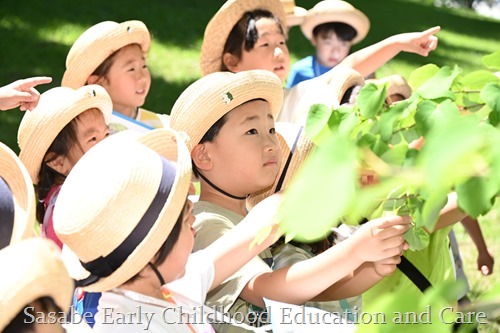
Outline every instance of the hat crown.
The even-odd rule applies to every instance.
[[[237,106],[254,99],[265,99],[270,105],[272,114],[276,119],[283,102],[283,89],[281,81],[274,73],[264,70],[250,70],[237,73],[225,72],[218,72],[212,73],[196,81],[187,88],[179,97],[172,108],[170,124],[173,129],[185,132],[189,138],[188,146],[190,150],[196,146],[208,130],[221,118]]]
[[[28,170],[34,184],[38,184],[38,174],[42,160],[48,149],[62,129],[76,117],[85,111],[91,108],[98,108],[102,113],[107,125],[110,120],[112,112],[112,102],[110,96],[102,86],[96,85],[87,85],[76,90],[66,87],[56,87],[48,90],[41,95],[38,105],[33,111],[25,113],[21,121],[18,131],[18,145],[21,151],[19,156]]]

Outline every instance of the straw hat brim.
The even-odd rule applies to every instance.
[[[87,110],[93,108],[99,109],[103,114],[106,123],[109,124],[112,112],[112,102],[110,97],[104,88],[99,85],[88,85],[75,90],[65,87],[58,87],[50,89],[41,95],[39,103],[33,111],[25,113],[18,129],[18,144],[20,148],[20,153],[19,157],[26,167],[30,175],[33,184],[37,185],[40,168],[44,157],[48,149],[62,129],[76,117]]]
[[[0,177],[4,179],[11,191],[13,196],[15,209],[14,216],[14,224],[10,244],[13,244],[23,239],[36,236],[34,231],[36,203],[34,189],[29,174],[25,167],[15,153],[7,146],[0,142]]]
[[[370,28],[370,22],[367,16],[362,12],[355,8],[347,2],[339,0],[334,0],[330,1],[326,0],[319,3],[309,11],[301,25],[301,29],[303,33],[310,41],[313,37],[312,32],[315,27],[321,24],[332,22],[341,22],[350,25],[355,29],[357,33],[355,37],[352,41],[352,45],[356,44],[365,38]]]
[[[284,28],[286,25],[286,15],[283,6],[279,0],[227,0],[224,4],[212,18],[207,25],[204,34],[201,50],[200,62],[201,72],[203,76],[221,70],[223,52],[225,44],[231,31],[236,24],[243,16],[247,12],[259,9],[266,10],[277,16]]]
[[[287,13],[286,18],[286,22],[288,27],[290,27],[297,26],[302,24],[307,14],[307,10],[305,8],[297,6],[294,6],[294,8],[293,13]]]
[[[56,232],[65,245],[63,249],[63,259],[71,276],[78,280],[89,276],[89,272],[84,269],[80,261],[88,262],[105,255],[103,245],[108,242],[109,234],[102,234],[99,230],[102,223],[117,223],[113,218],[101,219],[89,217],[85,225],[65,225],[65,219],[72,215],[71,209],[80,201],[71,191],[79,191],[78,180],[72,180],[70,176],[80,177],[78,167],[87,168],[106,152],[105,144],[115,148],[122,144],[123,153],[128,152],[132,153],[138,149],[131,149],[139,142],[176,164],[176,175],[166,202],[153,226],[141,242],[121,265],[110,275],[82,288],[87,291],[94,292],[103,292],[118,287],[141,271],[156,254],[167,238],[181,213],[187,197],[191,179],[191,157],[184,143],[185,139],[182,134],[170,129],[157,129],[135,137],[136,143],[129,139],[119,138],[120,132],[103,141],[91,149],[77,164],[63,186],[58,198],[58,204],[54,212],[54,224]],[[136,193],[136,202],[122,202],[121,205],[132,205],[139,208],[138,201],[148,199],[148,195],[144,193]],[[113,205],[118,205],[111,210],[119,210],[119,202],[112,198],[112,202],[103,202],[100,208],[104,210],[109,209]],[[146,176],[138,180],[143,182],[145,186],[156,186],[153,184],[146,184]],[[75,181],[69,189],[67,184]],[[123,191],[125,188],[117,188],[116,191]],[[89,247],[95,249],[89,252]],[[129,179],[123,181],[133,181]]]
[[[272,115],[276,119],[282,107],[284,93],[281,81],[274,73],[264,70],[249,70],[236,73],[226,72],[213,73],[198,80],[189,86],[179,97],[172,108],[170,122],[171,129],[187,133],[190,140],[188,146],[190,151],[197,145],[208,130],[221,118],[230,111],[246,102],[256,99],[264,99],[269,103]]]
[[[91,75],[111,54],[125,46],[132,44],[140,44],[143,53],[148,53],[150,46],[150,35],[146,26],[142,21],[132,20],[119,23],[108,21],[100,23],[90,28],[79,37],[75,42],[69,52],[66,61],[66,70],[62,79],[61,86],[67,86],[76,89],[86,84],[87,80]]]
[[[51,297],[63,312],[68,312],[71,303],[74,285],[61,259],[59,248],[50,240],[38,238],[31,238],[9,246],[0,251],[0,265],[5,273],[0,276],[0,309],[2,309],[2,316],[0,316],[0,332],[12,321],[12,319],[30,303],[42,297]]]
[[[412,94],[412,90],[404,78],[399,75],[395,74],[383,78],[377,79],[372,79],[366,80],[366,83],[373,83],[379,85],[388,83],[387,94],[388,97],[395,95],[401,95],[404,99],[408,99]]]

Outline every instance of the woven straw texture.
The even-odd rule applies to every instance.
[[[19,157],[26,167],[31,177],[33,184],[38,184],[38,175],[43,158],[48,149],[62,129],[81,113],[91,108],[96,108],[102,111],[106,123],[108,124],[110,120],[112,111],[112,101],[105,89],[101,86],[97,85],[87,85],[76,90],[66,87],[58,87],[50,89],[41,95],[40,100],[37,106],[33,111],[25,113],[18,129],[18,144],[20,148],[20,153]]]
[[[85,85],[91,74],[113,53],[126,45],[135,44],[139,44],[144,53],[149,52],[150,42],[150,34],[145,24],[141,21],[133,20],[120,23],[109,21],[99,23],[86,30],[75,42],[72,46],[67,56],[66,63],[66,70],[63,76],[61,86],[66,86],[75,89]]]
[[[214,124],[227,113],[241,104],[254,99],[264,99],[270,104],[270,108],[275,120],[280,111],[283,101],[283,90],[281,80],[274,74],[265,70],[250,70],[237,73],[223,72],[216,72],[201,78],[192,84],[182,93],[173,106],[171,114],[170,125],[174,130],[185,132],[190,139],[188,146],[190,150],[194,148],[209,129]]]
[[[315,5],[312,9],[309,10],[301,26],[301,29],[304,35],[310,40],[312,39],[312,32],[315,27],[321,24],[329,22],[341,22],[352,26],[357,32],[356,36],[352,41],[352,45],[356,44],[365,38],[370,28],[370,22],[367,16],[347,2],[340,0],[323,0]]]
[[[228,0],[211,19],[205,30],[201,51],[200,62],[201,72],[203,76],[221,70],[223,49],[230,32],[236,24],[243,16],[247,12],[259,9],[267,10],[277,16],[283,26],[286,26],[286,17],[283,6],[279,0]]]
[[[88,262],[109,254],[121,244],[136,226],[151,203],[158,189],[162,173],[161,155],[176,164],[176,175],[169,196],[154,225],[140,244],[135,248],[122,265],[109,276],[83,288],[88,291],[97,292],[106,291],[121,285],[143,269],[154,256],[168,237],[185,204],[191,179],[191,158],[181,135],[170,129],[156,129],[138,138],[141,143],[123,137],[111,137],[99,143],[82,157],[67,178],[58,197],[58,204],[54,211],[54,225],[56,233],[65,245],[63,256],[71,276],[78,279],[88,276],[79,261]]]
[[[52,298],[62,311],[67,312],[70,306],[73,292],[73,281],[69,276],[60,256],[60,249],[50,240],[38,238],[32,238],[7,247],[0,251],[0,264],[3,271],[9,274],[0,274],[0,309],[3,313],[0,317],[0,332],[4,329],[18,313],[22,311],[25,306],[41,297],[47,296]]]

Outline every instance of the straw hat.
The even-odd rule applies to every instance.
[[[280,169],[273,184],[269,187],[258,192],[251,194],[247,199],[247,207],[250,209],[264,199],[281,190],[286,188],[293,179],[302,165],[303,161],[308,157],[315,146],[312,142],[306,135],[305,130],[302,126],[296,124],[284,122],[276,122],[275,127],[279,140],[282,153],[282,160],[280,164]]]
[[[405,79],[399,75],[395,74],[379,79],[372,79],[366,80],[366,83],[373,83],[379,85],[388,83],[387,94],[388,98],[395,95],[401,95],[404,99],[408,99],[412,94],[412,90]]]
[[[340,0],[323,0],[315,5],[312,9],[309,10],[301,26],[302,31],[307,38],[311,41],[313,29],[320,24],[332,22],[341,22],[350,25],[355,29],[357,33],[355,37],[352,41],[353,45],[359,42],[365,38],[370,28],[370,22],[367,16],[347,2]]]
[[[141,271],[155,255],[166,240],[179,217],[187,199],[191,176],[191,158],[181,134],[169,129],[157,129],[140,136],[138,142],[117,134],[97,144],[82,157],[72,170],[62,187],[54,213],[54,227],[58,236],[65,245],[63,249],[63,258],[71,275],[84,290],[94,292],[106,291],[121,285]]]
[[[2,313],[0,317],[0,332],[6,327],[18,313],[30,303],[42,297],[51,297],[64,313],[69,311],[74,288],[73,283],[61,259],[59,248],[50,240],[38,238],[31,238],[9,246],[0,251],[0,265],[5,273],[0,275],[0,309]]]
[[[243,16],[247,12],[259,9],[266,10],[277,16],[282,24],[286,26],[286,15],[283,6],[279,0],[228,0],[212,18],[206,27],[202,44],[200,60],[201,72],[203,76],[221,70],[223,52],[225,44],[231,31],[236,24]]]
[[[87,85],[76,90],[66,87],[58,87],[50,89],[41,95],[40,100],[37,106],[33,111],[25,113],[18,129],[18,144],[20,148],[20,153],[19,157],[26,167],[31,177],[33,184],[38,184],[38,176],[43,159],[48,149],[62,129],[76,117],[85,111],[91,108],[96,108],[102,111],[106,123],[108,124],[110,120],[112,111],[112,102],[110,97],[104,88],[98,85]]]
[[[265,99],[270,105],[271,112],[275,119],[280,112],[283,101],[283,89],[281,81],[274,73],[264,70],[249,70],[237,73],[225,72],[216,72],[203,77],[192,84],[182,93],[173,106],[171,113],[170,125],[173,129],[187,133],[189,140],[188,146],[191,151],[197,145],[208,130],[223,116],[238,106],[255,99]]]
[[[35,218],[35,198],[34,189],[29,174],[25,167],[14,152],[4,144],[0,142],[0,241],[0,249],[10,244],[18,242],[22,239],[35,236],[34,228]]]
[[[307,10],[305,8],[301,7],[295,5],[295,1],[293,0],[279,0],[282,2],[286,16],[286,23],[288,27],[296,26],[302,24],[302,23],[304,19],[307,14]]]
[[[86,30],[73,44],[66,58],[66,70],[63,76],[61,86],[66,86],[75,89],[85,85],[91,74],[113,53],[123,47],[132,44],[139,44],[143,52],[148,53],[150,46],[150,35],[146,26],[142,21],[132,20],[120,23],[109,21],[99,23]]]

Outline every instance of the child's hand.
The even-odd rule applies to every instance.
[[[401,255],[397,255],[392,257],[378,261],[374,262],[374,268],[376,273],[381,276],[388,276],[390,275],[396,270],[397,266],[401,261]]]
[[[25,79],[19,80],[0,88],[0,110],[6,110],[18,107],[19,105],[21,111],[31,110],[35,108],[38,103],[40,95],[38,91],[34,88],[36,85],[50,83],[53,79],[49,77],[34,77]]]
[[[353,254],[363,261],[368,261],[373,262],[401,255],[404,249],[408,248],[408,244],[404,241],[404,233],[410,228],[410,218],[407,216],[391,216],[372,220],[363,225],[356,231],[352,237],[355,245]]]
[[[418,54],[422,56],[426,56],[437,47],[438,42],[438,38],[433,35],[442,29],[438,26],[437,26],[421,32],[406,33],[395,35],[394,37],[400,45],[402,51],[414,53]]]
[[[477,259],[477,267],[480,272],[485,276],[489,275],[493,273],[494,261],[494,259],[490,252],[486,250],[487,251],[479,251],[479,253]]]

